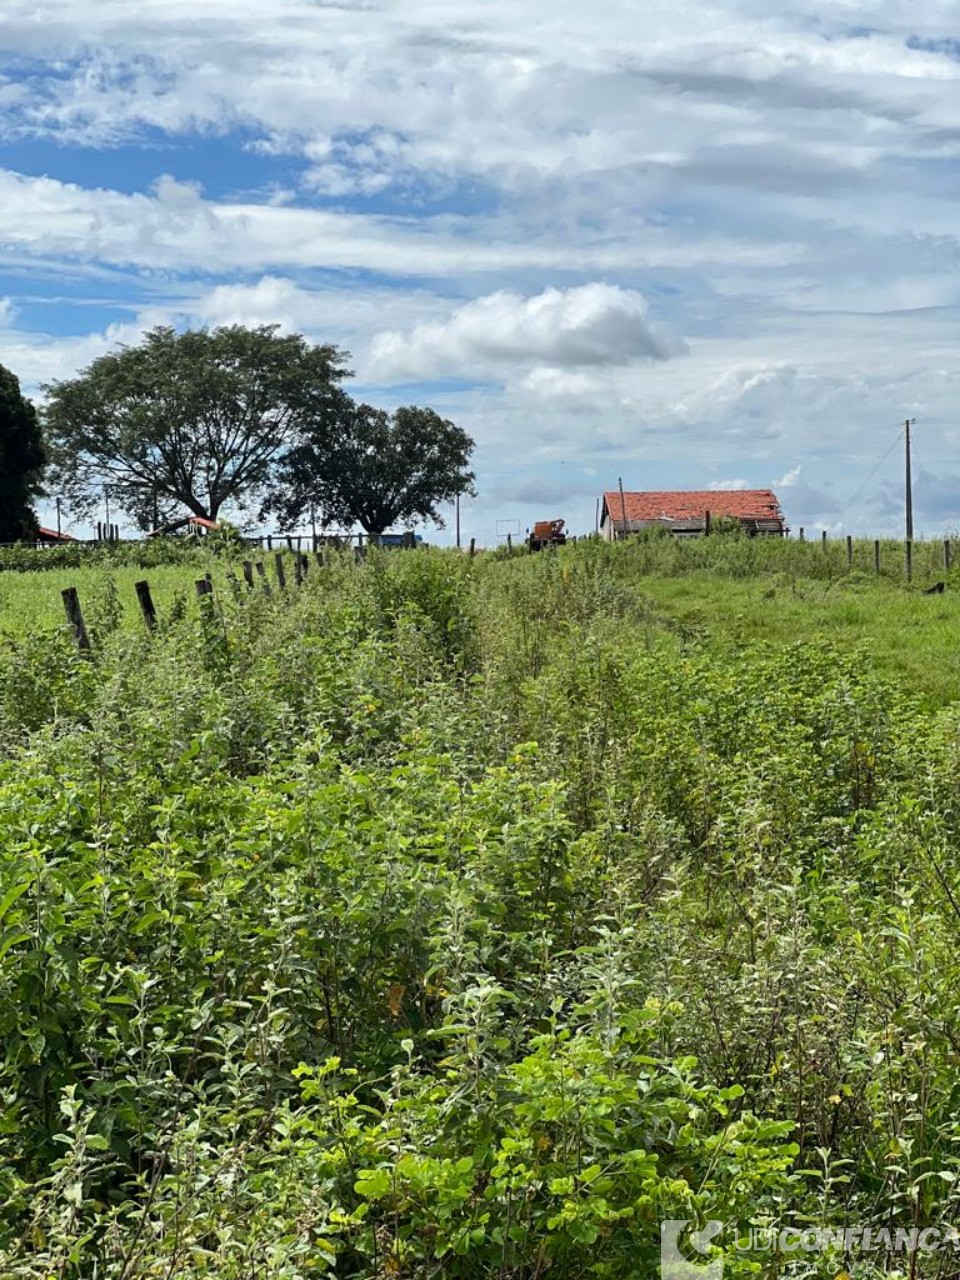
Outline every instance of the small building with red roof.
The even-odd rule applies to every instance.
[[[40,526],[38,529],[38,535],[37,540],[43,542],[63,543],[70,542],[75,542],[76,538],[67,533]]]
[[[737,519],[750,535],[783,536],[786,531],[784,516],[773,490],[732,490],[674,491],[607,492],[603,495],[600,526],[602,538],[612,541],[657,525],[667,529],[677,536],[693,536],[705,533],[708,520]]]

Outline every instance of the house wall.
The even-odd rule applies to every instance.
[[[704,531],[705,521],[689,520],[677,521],[672,526],[670,521],[627,521],[628,532],[633,533],[655,526],[671,528],[675,536],[701,536]],[[601,537],[607,541],[614,541],[623,523],[621,519],[613,519],[605,512],[601,521]],[[773,520],[756,522],[758,536],[783,536],[784,528],[780,521]]]

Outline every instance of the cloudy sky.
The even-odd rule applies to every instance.
[[[904,417],[916,417],[918,524],[928,533],[960,528],[958,159],[960,155],[960,21],[955,3],[762,1],[509,0],[82,0],[0,1],[0,357],[32,392],[154,324],[277,323],[350,350],[357,392],[377,404],[429,403],[475,435],[479,497],[463,507],[464,534],[490,544],[501,521],[565,516],[575,532],[593,527],[595,495],[622,477],[627,488],[776,485],[793,527],[894,532],[901,513],[898,436]]]

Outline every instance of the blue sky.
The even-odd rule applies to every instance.
[[[379,404],[428,403],[466,427],[477,440],[478,498],[463,506],[464,536],[492,543],[500,521],[565,516],[575,532],[592,528],[595,496],[622,477],[627,487],[775,486],[793,526],[879,534],[899,528],[899,450],[864,484],[908,417],[917,418],[917,524],[930,535],[960,528],[958,153],[960,149],[960,40],[955,5],[932,0],[920,11],[904,2],[760,5],[759,0],[573,4],[298,0],[3,0],[0,19],[0,356],[32,394],[155,324],[277,323],[349,349],[358,393]]]

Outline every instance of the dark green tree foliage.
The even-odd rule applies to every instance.
[[[41,478],[45,461],[45,454],[39,421],[33,404],[21,394],[19,380],[11,371],[0,365],[0,542],[11,542],[36,536],[37,520],[31,504],[41,491]]]
[[[186,511],[214,520],[226,502],[244,507],[269,481],[277,458],[294,442],[345,373],[344,354],[333,345],[312,346],[300,335],[281,335],[275,326],[231,326],[178,333],[170,327],[155,327],[137,346],[125,347],[98,358],[76,378],[49,386],[45,418],[57,482],[76,510],[89,513],[101,499],[103,485],[109,485],[112,498],[142,527],[152,526],[155,517]]]
[[[378,535],[396,524],[428,519],[443,526],[441,507],[460,494],[473,493],[474,475],[468,465],[475,443],[465,431],[428,408],[402,407],[391,413],[355,402],[340,389],[320,406],[306,439],[286,455],[279,470],[280,484],[270,505],[286,523],[293,524],[312,508],[321,513],[324,525],[361,526],[370,534]]]

